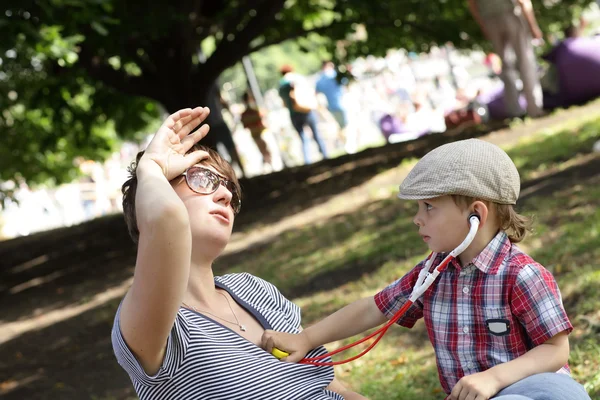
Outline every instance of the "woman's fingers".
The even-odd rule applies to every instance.
[[[180,140],[182,140],[188,136],[190,132],[203,122],[209,114],[210,110],[206,107],[196,107],[190,114],[180,120],[172,130],[179,136]],[[181,125],[179,126],[179,122]]]
[[[197,143],[206,136],[210,129],[209,125],[203,125],[198,129],[181,140],[181,143],[183,147],[184,151],[188,151],[193,145]]]
[[[190,167],[195,165],[199,163],[204,160],[209,158],[209,153],[205,151],[199,150],[197,150],[187,155],[186,154],[185,158],[188,162],[187,161],[188,166],[186,167]]]
[[[169,129],[174,129],[174,128],[178,123],[180,124],[181,119],[185,118],[191,114],[193,110],[190,108],[186,108],[184,109],[178,110],[178,111],[172,114],[164,121],[163,125],[167,127]]]

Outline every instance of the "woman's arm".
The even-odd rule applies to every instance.
[[[191,254],[191,234],[187,210],[168,181],[178,176],[188,167],[207,157],[207,153],[197,151],[186,155],[187,151],[208,132],[208,127],[204,127],[189,135],[191,131],[207,117],[208,108],[184,109],[170,116],[156,133],[137,166],[136,173],[138,181],[135,200],[135,207],[139,236],[138,251],[133,283],[125,297],[120,312],[120,328],[124,339],[146,372],[151,375],[158,371],[164,357],[166,342],[187,286]]]

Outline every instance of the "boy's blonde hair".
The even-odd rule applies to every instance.
[[[531,231],[531,219],[516,212],[513,205],[507,204],[501,204],[490,201],[462,195],[451,195],[454,202],[461,208],[466,208],[475,201],[482,201],[489,207],[494,207],[497,217],[498,227],[505,232],[512,243],[517,243],[523,240],[527,234],[527,233]]]

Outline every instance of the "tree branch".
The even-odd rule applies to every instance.
[[[264,48],[281,43],[287,40],[303,37],[311,33],[325,34],[331,29],[335,26],[337,27],[341,27],[345,26],[350,27],[354,22],[341,21],[337,21],[330,24],[326,26],[319,27],[312,29],[308,30],[304,30],[301,26],[297,29],[286,33],[278,37],[268,41],[262,43],[249,49],[248,53],[252,53],[263,49]]]
[[[265,27],[269,26],[275,18],[275,15],[282,10],[285,0],[265,0],[260,6],[256,8],[256,16],[249,21],[242,31],[238,32],[233,40],[229,42],[226,37],[220,42],[218,47],[208,60],[202,69],[205,74],[201,77],[207,80],[206,73],[209,73],[208,77],[216,79],[221,71],[235,64],[242,56],[247,55],[250,51],[249,44],[264,31]]]
[[[109,65],[105,63],[101,57],[95,55],[86,47],[84,42],[79,53],[79,63],[87,72],[90,76],[123,93],[135,96],[145,96],[160,101],[158,94],[151,90],[152,77],[147,73],[139,77],[127,75],[124,70],[116,70]]]
[[[237,27],[244,19],[244,17],[248,18],[250,10],[255,9],[258,5],[260,0],[245,0],[245,5],[240,5],[234,9],[232,14],[228,17],[223,26],[222,33],[223,31],[223,37],[222,41],[225,41],[230,34],[236,34]]]

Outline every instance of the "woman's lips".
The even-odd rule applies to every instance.
[[[216,217],[216,218],[222,222],[229,224],[229,219],[225,212],[213,212],[210,214]]]

